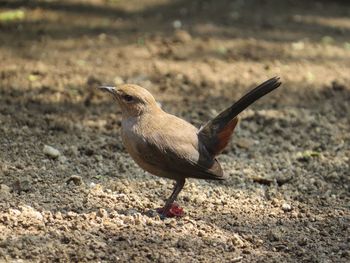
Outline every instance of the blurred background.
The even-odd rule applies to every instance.
[[[349,234],[350,76],[350,1],[254,0],[207,0],[203,1],[167,0],[61,0],[0,0],[0,198],[5,201],[0,203],[0,259],[11,260],[15,258],[31,260],[104,261],[128,260],[191,262],[199,261],[292,262],[347,262],[349,258]],[[149,176],[136,166],[124,150],[120,137],[120,111],[111,98],[97,91],[96,87],[103,84],[135,83],[149,89],[166,111],[186,119],[198,127],[259,83],[273,76],[280,76],[284,85],[245,111],[232,143],[220,158],[229,179],[225,184],[191,180],[178,199],[189,215],[184,219],[164,222],[145,213],[160,205],[171,190],[170,181]],[[44,145],[53,146],[53,151],[43,150]]]

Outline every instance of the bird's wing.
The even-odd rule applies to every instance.
[[[142,160],[146,163],[155,167],[169,177],[174,179],[182,177],[188,177],[204,179],[223,180],[223,172],[220,165],[217,160],[210,155],[203,144],[198,141],[197,128],[186,122],[172,115],[168,115],[164,120],[158,120],[157,125],[161,125],[160,129],[155,129],[152,133],[146,134],[142,144],[138,144],[138,149],[137,150],[142,156]]]
[[[211,154],[214,156],[218,155],[227,145],[229,143],[231,136],[238,121],[237,115],[257,100],[270,92],[280,86],[281,82],[280,82],[278,77],[274,77],[264,82],[248,93],[230,107],[223,111],[216,117],[207,123],[199,129],[198,136],[209,152]]]

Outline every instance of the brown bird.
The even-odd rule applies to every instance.
[[[221,166],[216,158],[228,144],[234,129],[238,121],[238,114],[260,98],[280,86],[279,78],[275,77],[268,80],[249,92],[230,107],[223,111],[216,117],[198,129],[188,122],[173,115],[167,113],[162,110],[150,92],[140,86],[129,84],[113,87],[104,86],[100,88],[105,90],[112,94],[121,108],[122,116],[122,140],[128,152],[138,165],[145,170],[154,175],[175,180],[175,184],[173,192],[166,202],[164,207],[160,211],[162,216],[175,216],[177,211],[181,214],[182,210],[175,210],[179,208],[173,203],[184,186],[186,178],[221,180],[225,179]]]

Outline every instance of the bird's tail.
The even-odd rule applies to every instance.
[[[269,93],[281,85],[278,77],[274,77],[264,82],[249,92],[240,99],[230,107],[223,111],[216,117],[199,129],[198,135],[210,153],[214,155],[214,156],[218,154],[225,148],[228,143],[231,136],[236,125],[238,120],[237,115],[257,100]]]
[[[231,120],[235,117],[245,109],[259,99],[265,95],[269,93],[281,85],[281,82],[280,82],[278,77],[274,77],[264,82],[249,92],[240,99],[229,108],[225,111],[221,113],[225,113],[226,117]],[[219,114],[216,118],[220,116],[222,114]]]

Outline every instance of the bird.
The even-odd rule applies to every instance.
[[[137,164],[146,171],[159,177],[171,179],[175,181],[173,192],[166,201],[164,207],[157,210],[163,218],[183,215],[183,209],[174,202],[183,188],[187,178],[211,180],[225,180],[226,178],[217,157],[223,151],[230,141],[234,130],[238,122],[240,113],[254,102],[282,85],[279,77],[273,77],[247,93],[236,102],[199,128],[182,119],[164,111],[150,92],[146,89],[140,86],[132,84],[123,84],[119,86],[99,86],[101,90],[106,91],[112,95],[119,105],[122,117],[121,124],[121,135],[123,143],[127,151]]]

